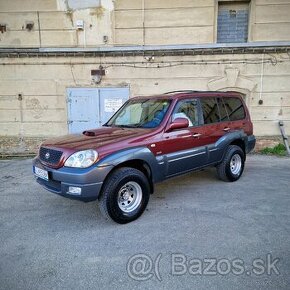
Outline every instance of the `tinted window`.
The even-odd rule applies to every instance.
[[[219,108],[220,116],[220,121],[228,121],[229,119],[227,111],[224,103],[222,98],[217,98]]]
[[[198,115],[197,106],[196,108],[197,101],[194,99],[190,100],[184,100],[179,102],[175,111],[173,115],[173,120],[177,118],[184,118],[188,119],[189,123],[189,127],[196,126],[198,125]]]
[[[219,112],[216,100],[216,98],[201,98],[202,109],[203,111],[204,124],[207,124],[219,122]]]
[[[239,98],[235,98],[231,97],[229,98],[223,98],[224,103],[228,113],[230,120],[233,121],[240,120],[245,118],[245,111],[242,103],[240,99]]]

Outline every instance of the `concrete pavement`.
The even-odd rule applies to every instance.
[[[0,162],[0,289],[183,289],[289,289],[290,285],[290,158],[284,158],[250,155],[246,163],[245,171],[241,179],[234,183],[227,183],[217,180],[213,168],[172,179],[157,185],[155,194],[151,196],[147,210],[138,220],[126,225],[120,225],[103,219],[95,202],[83,203],[66,199],[45,191],[34,181],[31,168],[31,160],[13,160]]]

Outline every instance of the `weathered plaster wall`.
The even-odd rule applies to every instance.
[[[104,87],[111,86],[129,86],[131,95],[154,94],[178,89],[217,90],[235,89],[245,93],[252,116],[256,135],[261,136],[279,136],[278,121],[283,119],[289,134],[290,122],[290,65],[289,54],[275,54],[269,55],[252,54],[200,56],[171,56],[155,57],[154,61],[149,62],[141,56],[106,58],[76,57],[0,58],[0,141],[0,151],[22,151],[32,146],[34,140],[67,133],[67,116],[66,87],[92,86],[90,71],[97,68],[102,63],[107,72],[100,85]],[[133,0],[88,0],[84,1],[74,0],[20,0],[8,1],[0,0],[0,24],[7,24],[7,31],[0,34],[0,48],[63,47],[95,47],[119,45],[154,44],[197,44],[216,43],[216,30],[217,0]],[[250,6],[249,41],[290,41],[290,0],[252,0]],[[84,30],[76,30],[76,20],[84,20]],[[27,22],[33,22],[34,26],[30,32],[26,28]],[[259,99],[263,99],[263,105],[258,104]]]
[[[280,135],[277,124],[278,120],[284,120],[286,125],[290,127],[290,63],[288,54],[279,55],[227,55],[219,56],[188,56],[156,57],[153,62],[149,62],[142,57],[100,58],[74,58],[2,59],[0,63],[0,76],[1,80],[0,93],[0,135],[41,136],[61,135],[67,132],[66,87],[86,87],[95,86],[92,82],[90,72],[102,63],[106,70],[106,76],[102,79],[101,87],[114,86],[129,86],[131,95],[140,95],[155,94],[177,89],[216,90],[238,90],[248,95],[246,100],[251,112],[255,127],[255,134],[261,136]],[[261,97],[264,105],[257,104]],[[265,63],[261,64],[263,58]]]
[[[6,32],[0,33],[0,47],[16,47],[20,48],[33,47],[71,47],[100,46],[112,43],[113,28],[112,19],[113,2],[108,0],[100,5],[100,1],[57,1],[53,0],[39,1],[28,0],[18,1],[4,1],[0,0],[0,24],[6,24]],[[84,20],[84,29],[77,29],[77,20]],[[26,30],[26,22],[32,22],[34,25],[32,30]],[[103,40],[106,35],[107,41]]]
[[[217,1],[213,0],[137,0],[133,1],[129,0],[88,0],[84,1],[74,0],[45,0],[41,1],[31,0],[21,0],[8,1],[0,0],[0,24],[7,24],[7,32],[0,34],[0,47],[62,47],[114,45],[136,45],[185,44],[214,43],[216,39],[216,33]],[[250,7],[249,41],[290,41],[290,0],[252,0]],[[84,20],[84,30],[76,30],[76,20]],[[24,28],[27,21],[35,23],[33,28],[30,32]]]

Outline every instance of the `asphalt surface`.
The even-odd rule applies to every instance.
[[[120,225],[103,219],[95,202],[85,203],[70,200],[45,191],[34,180],[31,169],[31,160],[0,161],[0,289],[210,289],[290,289],[290,158],[284,158],[249,155],[245,171],[241,179],[233,184],[216,180],[214,168],[172,179],[157,185],[155,194],[151,196],[147,210],[138,220],[126,225]]]

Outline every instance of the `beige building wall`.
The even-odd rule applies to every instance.
[[[216,40],[218,1],[212,0],[182,0],[178,1],[170,0],[138,0],[136,1],[124,0],[115,1],[115,30],[114,35],[115,43],[122,45],[142,44],[149,45],[171,44],[174,38],[174,44],[201,44],[214,43]],[[252,0],[249,8],[250,12],[249,29],[249,41],[290,41],[290,0]]]
[[[114,14],[115,20],[115,43],[128,45],[137,44],[153,45],[164,44],[171,44],[174,38],[174,44],[189,44],[212,43],[214,40],[214,28],[215,8],[213,0],[202,0],[190,1],[186,0],[176,1],[166,1],[139,0],[135,1],[116,1]]]
[[[0,47],[26,48],[31,47],[79,47],[100,46],[113,43],[112,37],[113,33],[112,14],[113,6],[113,2],[108,0],[102,2],[102,6],[92,7],[74,10],[68,5],[68,1],[62,0],[43,0],[39,1],[35,0],[11,1],[0,0],[0,24],[6,25],[6,32],[0,34]],[[77,21],[81,19],[84,23],[83,29],[77,29]],[[33,30],[26,29],[26,23],[33,23]],[[104,42],[104,36],[108,38]]]
[[[289,15],[290,11],[290,0],[257,0],[252,2],[251,9],[252,14],[251,19],[251,41],[290,41],[290,19]]]
[[[0,152],[22,152],[26,150],[35,150],[38,140],[51,136],[61,135],[68,133],[67,116],[66,87],[96,87],[91,78],[91,70],[103,65],[107,73],[98,87],[130,87],[130,96],[154,94],[180,89],[211,90],[237,90],[245,94],[254,124],[254,131],[257,136],[279,136],[278,120],[283,120],[286,126],[286,130],[290,135],[290,53],[274,53],[268,54],[236,54],[177,56],[156,56],[152,62],[141,56],[93,57],[52,56],[46,57],[0,57]],[[0,24],[6,24],[7,31],[0,34],[0,48],[77,47],[83,48],[134,45],[199,44],[211,44],[216,42],[217,1],[213,0],[133,0],[102,0],[97,7],[86,7],[86,1],[77,2],[84,5],[83,9],[72,9],[65,0],[21,0],[8,1],[0,0]],[[250,6],[249,41],[290,41],[290,0],[252,0]],[[84,20],[84,30],[76,29],[77,20]],[[26,24],[31,22],[35,25],[31,31],[26,30]],[[264,101],[261,106],[259,100]]]
[[[208,44],[216,42],[216,28],[218,5],[218,1],[214,0],[133,0],[102,0],[98,6],[74,10],[68,5],[69,1],[61,0],[44,0],[40,1],[32,0],[21,0],[10,1],[0,0],[0,24],[5,24],[7,28],[6,32],[0,34],[0,47],[87,47],[121,45],[155,45],[178,44]],[[290,41],[290,0],[252,0],[250,6],[249,41]],[[77,29],[77,20],[84,20],[84,29]],[[27,30],[25,25],[32,21],[34,25],[31,31]]]
[[[268,136],[279,135],[278,120],[285,120],[286,127],[290,128],[290,63],[288,54],[275,55],[223,55],[225,61],[221,63],[220,56],[189,56],[155,57],[154,62],[148,62],[142,57],[102,58],[101,63],[107,71],[99,87],[115,87],[130,86],[130,95],[139,95],[156,94],[177,89],[216,90],[238,90],[246,94],[246,101],[250,109],[255,129],[255,134],[259,136]],[[30,136],[38,137],[62,135],[67,133],[67,119],[66,88],[71,87],[97,87],[92,83],[90,71],[99,67],[100,58],[54,58],[50,57],[35,59],[1,59],[0,70],[1,85],[0,90],[0,135],[25,137]],[[137,62],[139,67],[127,64],[130,62]],[[264,57],[265,65],[258,64]],[[263,99],[263,105],[258,105],[259,99]],[[277,63],[272,62],[274,57]]]

